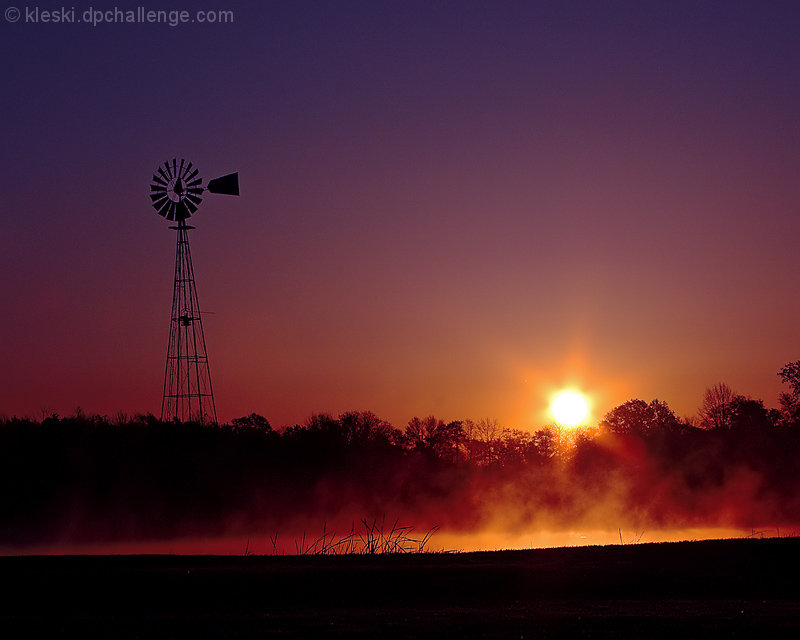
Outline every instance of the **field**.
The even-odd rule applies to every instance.
[[[7,593],[0,601],[0,624],[4,637],[64,637],[162,638],[251,637],[411,638],[688,637],[797,637],[800,629],[800,538],[714,541],[471,553],[370,556],[73,556],[0,558],[0,570]]]

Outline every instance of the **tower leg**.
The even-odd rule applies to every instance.
[[[195,421],[204,424],[217,422],[213,392],[199,304],[196,289],[187,231],[191,228],[182,219],[175,228],[177,237],[174,287],[161,414],[161,420]]]

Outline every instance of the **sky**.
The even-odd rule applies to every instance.
[[[800,195],[800,9],[792,2],[222,2],[187,3],[170,9],[231,11],[233,23],[135,24],[77,22],[92,4],[38,3],[39,10],[74,7],[75,23],[32,22],[21,3],[18,21],[7,5],[0,29],[2,59],[0,278],[0,415],[160,412],[174,267],[175,235],[149,205],[149,180],[157,165],[174,157],[190,159],[206,179],[239,171],[241,197],[208,196],[192,219],[191,246],[219,419],[260,412],[275,426],[302,422],[312,413],[369,410],[401,427],[413,416],[435,415],[445,420],[495,418],[505,426],[532,430],[546,423],[550,394],[568,385],[590,395],[594,419],[630,398],[665,400],[681,417],[695,414],[705,388],[719,382],[776,407],[781,365],[799,358]],[[121,9],[160,6],[118,2]]]

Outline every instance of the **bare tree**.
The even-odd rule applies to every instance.
[[[420,419],[416,416],[410,420],[405,430],[405,439],[406,445],[409,449],[426,450],[434,452],[438,457],[454,460],[460,455],[466,436],[461,421],[454,421],[447,423],[432,416]]]
[[[705,428],[722,429],[730,428],[732,421],[732,405],[735,395],[731,388],[724,383],[718,383],[713,386],[706,389],[699,412],[700,422]]]
[[[484,418],[474,425],[473,446],[476,460],[480,463],[489,465],[496,462],[500,451],[501,437],[501,429],[496,419]]]

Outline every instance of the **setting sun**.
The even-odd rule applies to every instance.
[[[562,390],[553,397],[550,407],[550,411],[553,417],[559,425],[570,427],[575,427],[584,424],[588,418],[589,414],[589,404],[585,395],[579,392],[571,390]]]

